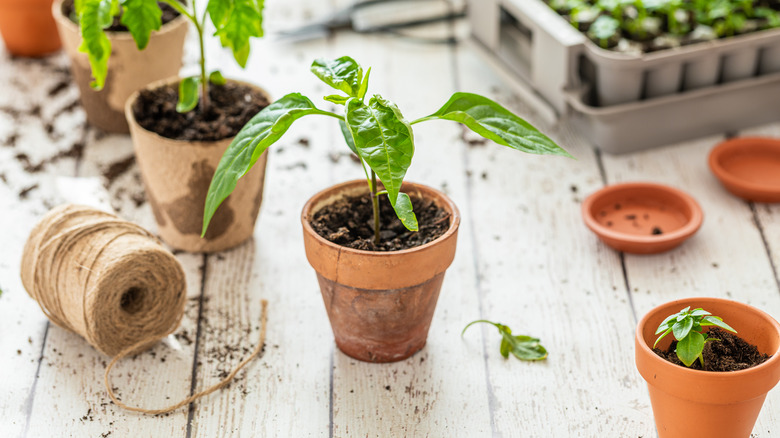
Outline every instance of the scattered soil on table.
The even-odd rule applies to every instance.
[[[178,101],[178,83],[168,85],[152,90],[142,90],[133,106],[134,114],[137,122],[146,129],[167,138],[188,141],[217,141],[235,136],[250,119],[269,104],[267,97],[257,90],[239,83],[229,82],[225,86],[210,85],[209,92],[211,103],[208,112],[204,113],[200,110],[200,105],[194,110],[184,114],[176,112],[176,105]]]
[[[413,208],[419,222],[419,232],[408,231],[397,217],[385,195],[380,198],[380,233],[382,241],[378,246],[373,243],[373,211],[370,195],[363,196],[347,197],[323,208],[314,215],[311,225],[320,236],[336,244],[355,249],[374,251],[397,251],[417,247],[435,240],[446,232],[450,224],[449,213],[429,200],[411,196]]]
[[[103,172],[103,176],[106,180],[107,187],[110,187],[115,181],[119,177],[127,172],[135,163],[135,155],[131,155],[124,159],[110,164],[107,169]]]
[[[715,371],[719,372],[744,370],[756,366],[768,360],[770,356],[760,353],[756,347],[748,343],[738,336],[719,328],[712,328],[709,332],[709,337],[713,339],[719,339],[719,341],[708,341],[705,345],[703,352],[704,359],[706,364],[705,371]],[[677,356],[675,350],[678,342],[674,339],[669,348],[665,351],[656,348],[653,351],[662,358],[677,365],[684,366]],[[698,360],[689,368],[698,370],[702,370],[701,362]]]
[[[28,173],[38,173],[42,171],[46,165],[55,163],[61,159],[67,158],[80,159],[83,155],[85,144],[81,141],[72,144],[70,148],[55,155],[42,160],[37,163],[33,163],[30,158],[26,153],[19,153],[14,156],[15,159],[22,164],[24,171]]]
[[[169,5],[158,2],[158,4],[162,11],[162,23],[165,24],[179,16],[179,13]],[[64,16],[69,17],[75,22],[74,17],[75,6],[74,5],[74,0],[64,0],[62,7],[62,12]],[[110,31],[127,32],[129,29],[120,23],[121,13],[119,17],[114,18],[112,25],[104,30]]]

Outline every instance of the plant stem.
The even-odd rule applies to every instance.
[[[205,54],[204,35],[204,28],[195,17],[193,21],[198,33],[200,52],[200,74],[201,78],[200,82],[201,88],[200,110],[203,115],[208,112],[210,106],[209,85],[209,81],[206,72]],[[192,0],[193,17],[197,16],[196,0]]]
[[[374,227],[374,242],[377,246],[380,244],[380,227],[379,204],[379,197],[377,187],[377,178],[376,174],[372,169],[371,173],[370,192],[372,200],[373,209]]]

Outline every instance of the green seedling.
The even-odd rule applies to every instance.
[[[690,310],[690,305],[677,313],[669,316],[660,324],[655,334],[661,334],[656,340],[653,346],[654,349],[659,341],[671,332],[678,342],[676,348],[676,356],[689,368],[698,358],[704,369],[704,359],[702,353],[706,342],[719,341],[715,338],[710,338],[708,333],[703,332],[703,327],[716,326],[731,332],[736,333],[734,329],[727,324],[720,317],[715,316],[701,308]]]
[[[602,15],[592,24],[588,32],[588,36],[593,40],[598,42],[599,46],[606,49],[610,46],[610,42],[618,38],[620,27],[620,23],[615,19],[610,16]]]
[[[216,31],[214,35],[219,37],[222,45],[231,49],[235,59],[241,67],[245,67],[250,51],[250,38],[263,36],[262,24],[264,0],[209,0],[202,15],[198,16],[197,0],[182,1],[178,0],[162,0],[158,2],[169,5],[191,22],[197,31],[200,51],[200,75],[183,79],[180,83],[177,111],[188,112],[195,108],[200,100],[200,110],[206,112],[209,106],[208,87],[210,83],[221,85],[226,83],[220,72],[216,71],[207,74],[206,68],[204,38],[208,16]],[[112,44],[104,32],[111,25],[114,18],[121,15],[120,22],[128,28],[139,50],[143,50],[147,45],[152,32],[160,29],[162,12],[157,0],[75,0],[75,10],[83,41],[78,49],[88,55],[94,80],[90,85],[99,91],[105,84]]]
[[[322,115],[338,120],[347,146],[360,160],[367,180],[373,206],[374,242],[380,243],[379,196],[386,196],[401,222],[409,231],[418,231],[418,225],[409,196],[400,191],[403,180],[411,163],[415,148],[412,125],[429,120],[449,120],[461,123],[478,134],[499,144],[528,153],[569,156],[567,152],[527,122],[488,98],[470,93],[456,93],[436,112],[410,122],[405,118],[396,104],[376,93],[365,103],[371,69],[365,70],[352,58],[345,56],[334,60],[318,59],[313,62],[311,70],[318,78],[336,90],[337,94],[325,96],[325,100],[344,107],[343,114],[317,109],[310,99],[299,93],[288,94],[262,110],[245,125],[227,149],[220,162],[209,187],[204,210],[203,235],[220,204],[233,192],[239,179],[251,169],[264,151],[281,138],[295,120],[308,115]],[[377,179],[382,182],[384,189],[380,190]]]
[[[503,338],[500,345],[500,353],[504,358],[508,358],[511,353],[520,360],[531,361],[543,360],[547,358],[548,354],[547,350],[541,345],[539,339],[523,335],[513,335],[511,330],[508,326],[485,320],[477,320],[468,324],[462,331],[461,336],[463,336],[466,330],[475,323],[484,323],[492,325],[496,327]]]

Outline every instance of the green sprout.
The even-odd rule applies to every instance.
[[[546,359],[548,355],[547,351],[540,343],[540,339],[524,335],[512,335],[512,331],[508,326],[486,320],[476,320],[466,325],[461,334],[462,337],[468,328],[474,324],[479,323],[486,323],[495,326],[498,330],[502,337],[500,348],[500,353],[504,358],[508,358],[510,353],[520,360],[529,361],[537,361]]]
[[[677,313],[669,316],[660,324],[655,334],[662,334],[656,340],[653,346],[654,349],[659,341],[671,332],[677,341],[676,350],[677,357],[689,368],[698,358],[704,369],[703,349],[707,341],[719,341],[719,339],[709,337],[708,333],[703,332],[703,327],[716,326],[731,332],[736,333],[734,329],[727,324],[720,317],[715,316],[701,308],[690,310],[690,305]]]

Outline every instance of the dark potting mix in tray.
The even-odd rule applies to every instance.
[[[714,371],[718,372],[743,370],[759,365],[769,359],[768,355],[760,353],[757,347],[748,343],[738,336],[718,328],[713,328],[708,331],[710,339],[719,339],[706,342],[703,352],[706,367],[703,371]],[[677,341],[673,340],[668,349],[664,351],[657,348],[652,349],[657,355],[670,362],[685,367],[675,352]],[[699,360],[695,360],[690,369],[702,370],[702,366]]]
[[[419,232],[408,231],[397,217],[386,196],[380,197],[380,230],[381,242],[378,246],[373,243],[373,218],[371,198],[368,194],[363,196],[346,197],[330,205],[324,207],[315,214],[311,223],[312,227],[320,236],[336,244],[355,249],[374,251],[394,251],[408,249],[423,245],[432,241],[443,235],[449,227],[450,223],[449,213],[429,200],[410,195],[414,211],[419,222]]]
[[[235,136],[248,121],[269,104],[267,97],[255,89],[239,83],[229,82],[224,85],[209,84],[210,108],[204,115],[199,106],[193,111],[182,113],[175,111],[179,97],[178,84],[173,84],[150,90],[142,90],[133,107],[134,115],[140,126],[167,138],[188,141],[217,141]]]
[[[172,6],[163,3],[157,2],[162,11],[162,24],[167,24],[180,15]],[[62,11],[64,16],[69,17],[75,22],[73,18],[75,14],[75,6],[74,4],[75,0],[65,0],[62,5]],[[105,31],[123,32],[127,32],[129,29],[120,22],[121,17],[122,16],[115,17],[110,27],[106,28]]]

